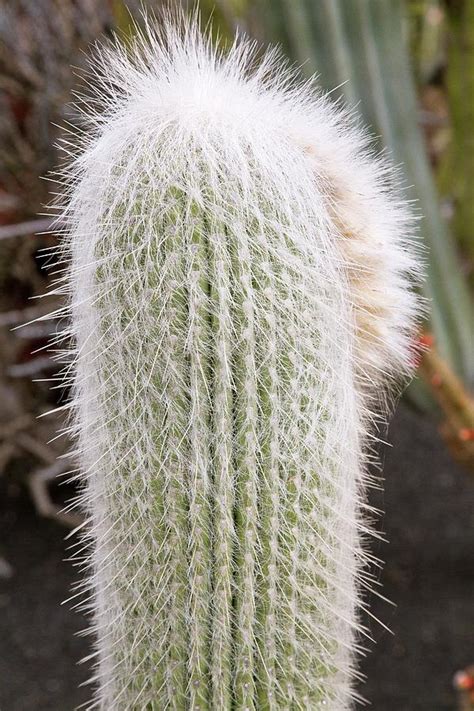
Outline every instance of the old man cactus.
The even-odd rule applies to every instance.
[[[383,160],[373,154],[365,134],[311,84],[301,85],[274,51],[257,62],[253,46],[239,39],[225,55],[212,47],[195,22],[162,20],[130,44],[98,49],[91,62],[95,94],[84,102],[85,124],[67,168],[60,214],[68,227],[60,258],[70,264],[60,288],[68,294],[75,353],[64,369],[73,379],[73,428],[77,433],[91,553],[87,566],[96,653],[95,696],[89,707],[103,710],[250,711],[279,709],[348,710],[353,696],[354,654],[358,647],[360,593],[371,584],[360,536],[367,530],[363,499],[372,424],[386,400],[387,385],[410,374],[418,303],[410,285],[419,270],[411,246],[412,220],[393,185],[393,175]]]

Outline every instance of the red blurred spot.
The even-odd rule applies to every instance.
[[[464,671],[458,671],[455,675],[453,681],[455,688],[461,691],[470,691],[474,689],[474,677],[468,673]]]
[[[434,336],[430,333],[423,333],[425,334],[421,334],[418,340],[420,346],[424,348],[426,350],[434,346],[435,341]]]

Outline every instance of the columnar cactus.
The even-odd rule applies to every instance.
[[[96,653],[96,695],[89,707],[103,710],[245,711],[350,708],[353,700],[354,654],[360,644],[358,612],[360,592],[371,583],[361,539],[368,526],[363,517],[368,435],[387,384],[409,373],[418,305],[410,284],[418,269],[411,245],[411,215],[397,197],[386,163],[372,154],[367,136],[310,84],[301,85],[273,51],[256,64],[254,46],[239,39],[225,56],[193,24],[163,22],[160,29],[149,28],[131,46],[97,50],[93,62],[95,98],[85,103],[86,123],[78,152],[66,172],[63,257],[69,264],[62,288],[68,292],[75,349],[73,407],[92,550],[88,564]]]

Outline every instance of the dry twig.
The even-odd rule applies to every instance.
[[[440,356],[435,347],[434,340],[431,334],[426,334],[422,339],[423,344],[427,347],[421,359],[419,371],[421,375],[430,388],[445,418],[440,428],[441,433],[456,458],[464,463],[474,470],[474,399],[446,361]]]

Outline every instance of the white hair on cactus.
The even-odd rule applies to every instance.
[[[412,244],[412,217],[396,193],[388,164],[373,154],[367,135],[310,83],[301,84],[273,50],[257,63],[255,45],[238,38],[227,53],[218,52],[193,21],[163,19],[156,27],[148,23],[132,44],[98,48],[91,62],[93,97],[81,101],[86,124],[79,140],[63,146],[72,154],[58,208],[67,227],[59,261],[68,263],[57,289],[67,294],[75,352],[64,373],[73,383],[71,432],[76,433],[92,551],[87,582],[96,644],[96,696],[87,708],[160,710],[349,709],[353,697],[354,655],[359,645],[359,589],[372,583],[360,537],[369,529],[363,518],[369,422],[375,417],[375,400],[391,381],[408,375],[419,304],[411,286],[419,271]]]

